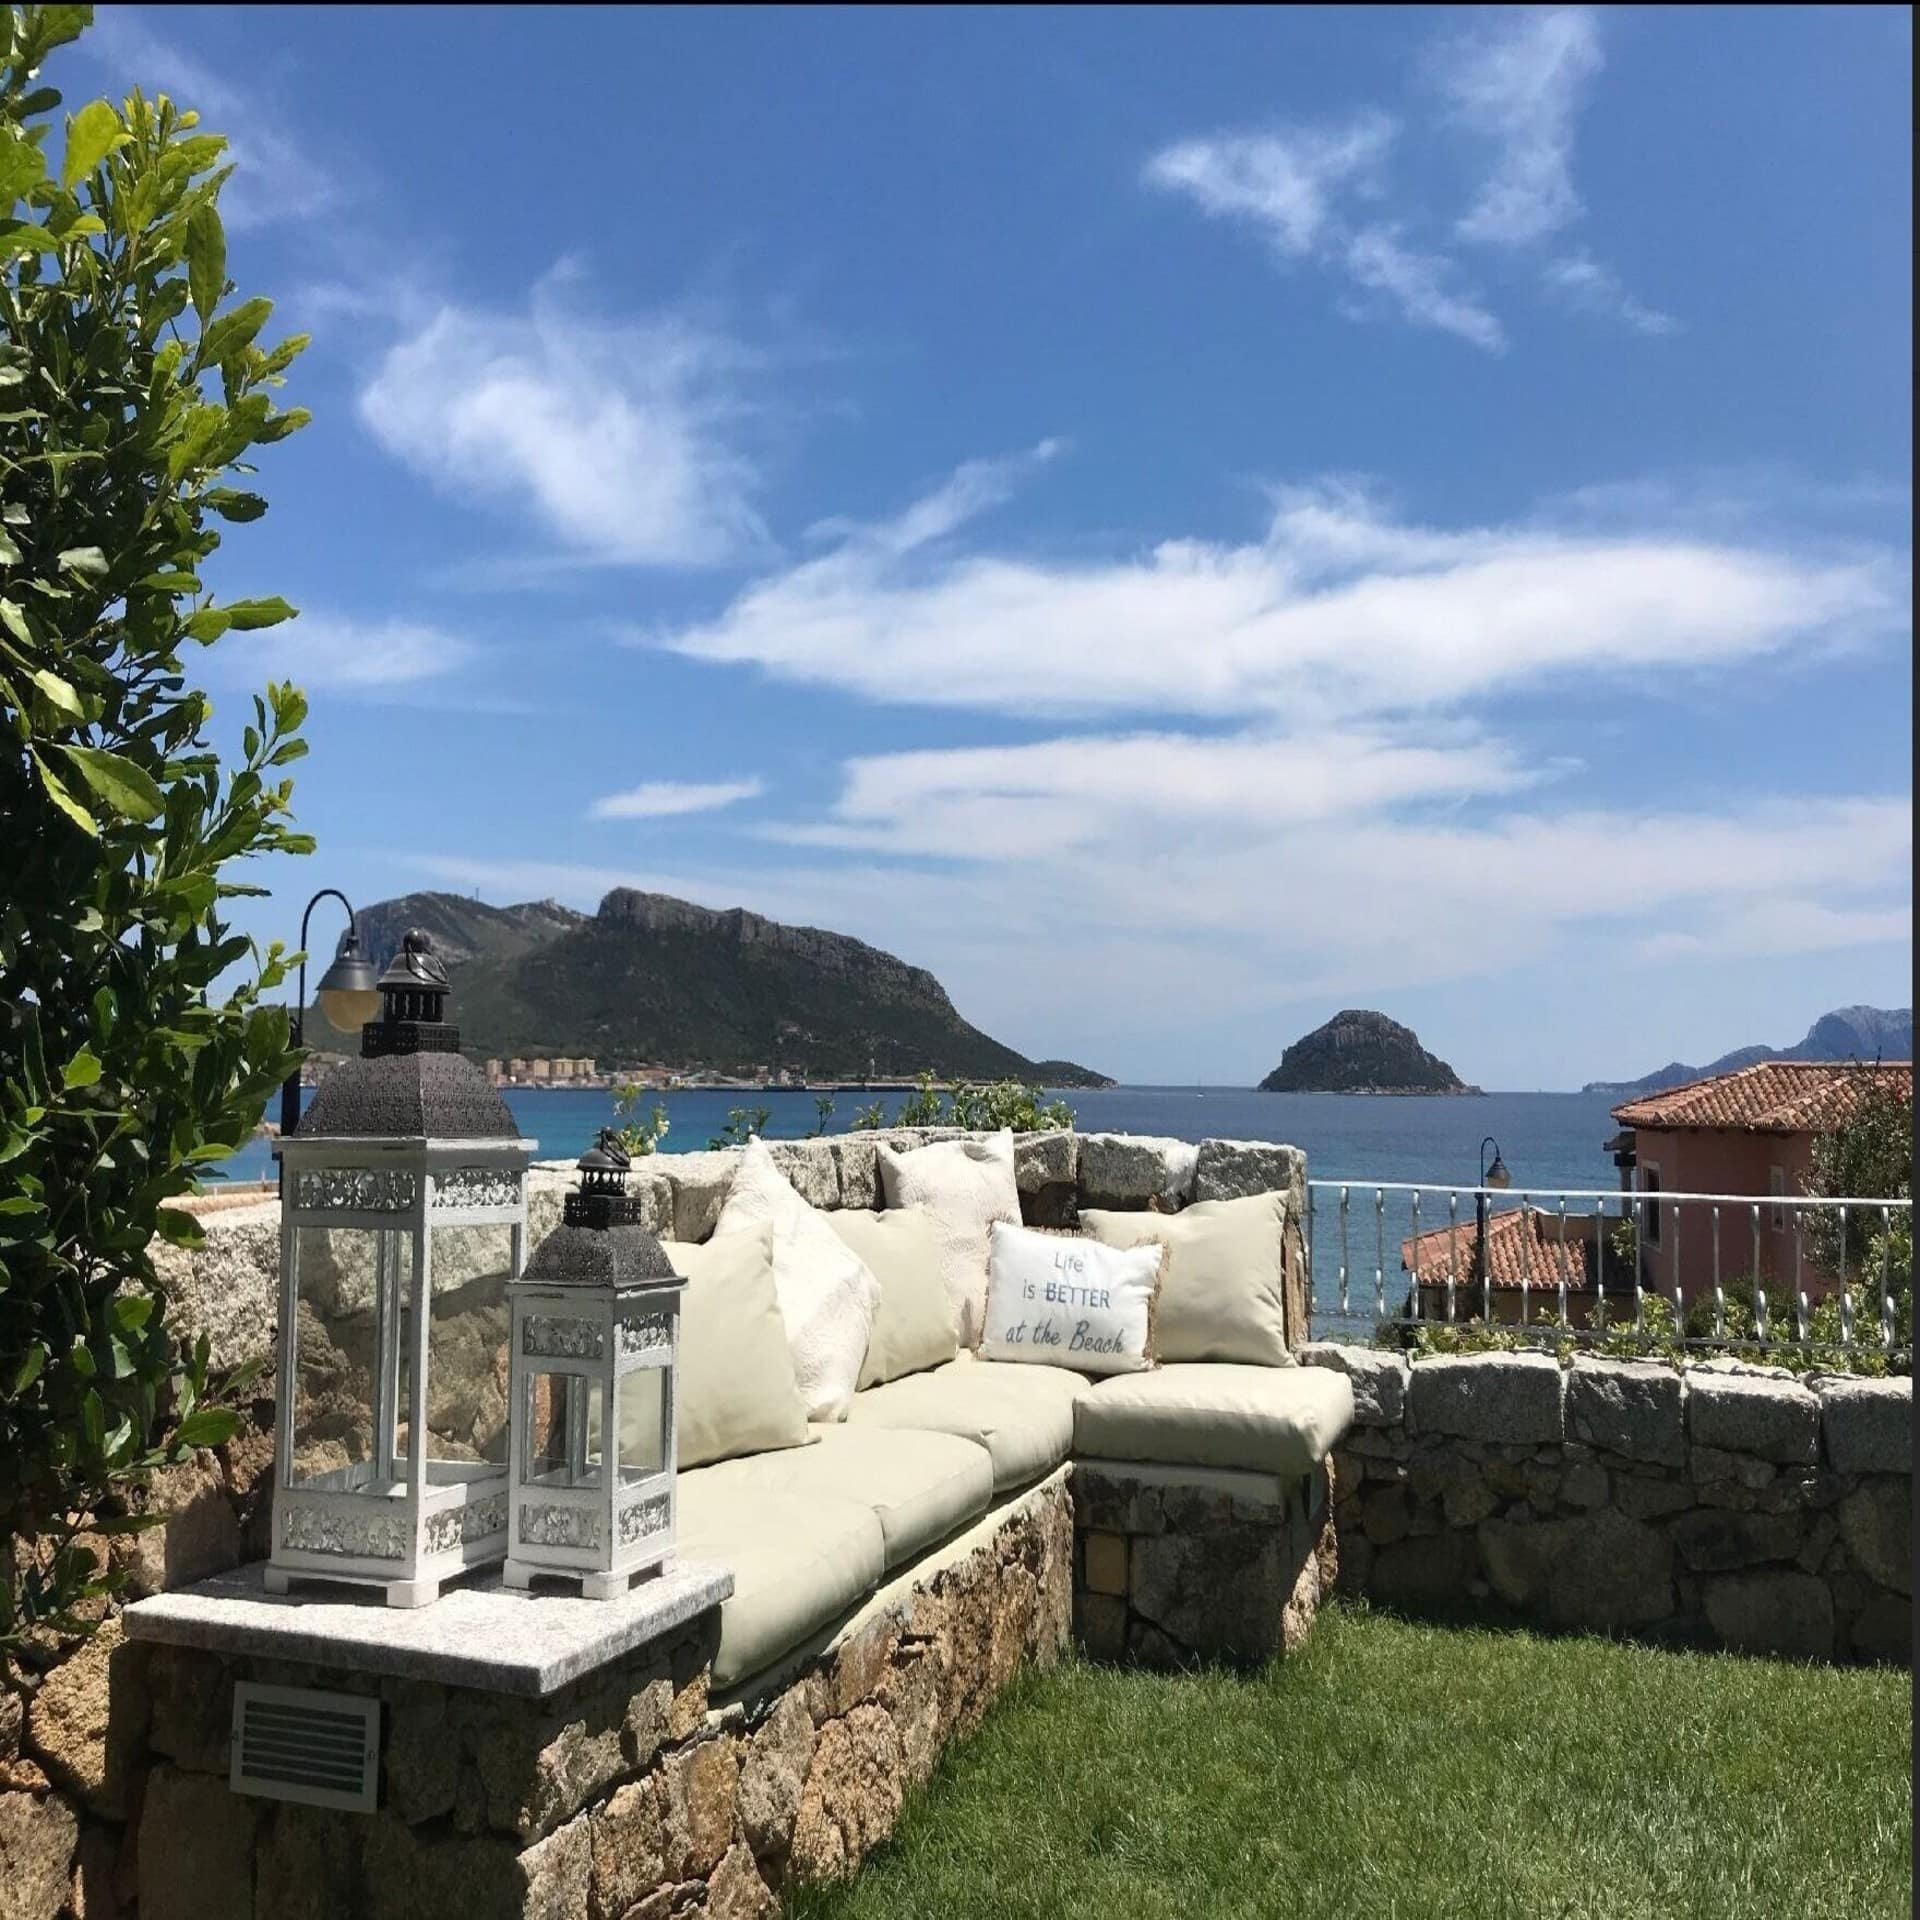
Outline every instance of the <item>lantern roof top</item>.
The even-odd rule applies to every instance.
[[[355,1058],[341,1063],[326,1074],[293,1136],[299,1140],[358,1137],[519,1140],[521,1135],[508,1106],[477,1064],[457,1053],[433,1051]]]

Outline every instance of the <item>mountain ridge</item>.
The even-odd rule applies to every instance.
[[[546,900],[501,907],[431,890],[376,903],[356,915],[363,951],[382,968],[411,926],[429,931],[452,974],[451,1012],[467,1052],[482,1057],[588,1056],[617,1069],[649,1062],[734,1075],[765,1068],[825,1078],[904,1077],[930,1068],[942,1077],[1030,1077],[1039,1065],[965,1021],[934,974],[849,935],[777,922],[743,908],[713,909],[665,895],[615,887],[591,916]],[[358,1038],[338,1034],[314,1008],[308,1015],[311,1044],[332,1051],[351,1051]],[[1104,1076],[1061,1060],[1058,1085],[1109,1085]]]
[[[1833,1010],[1814,1020],[1803,1040],[1783,1049],[1757,1044],[1735,1049],[1698,1068],[1676,1060],[1634,1081],[1588,1081],[1581,1092],[1635,1099],[1767,1061],[1911,1060],[1913,1051],[1912,1010],[1854,1005]]]

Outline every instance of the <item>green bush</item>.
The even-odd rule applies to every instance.
[[[670,1132],[670,1122],[664,1105],[656,1102],[644,1119],[638,1110],[645,1090],[639,1084],[625,1084],[616,1091],[614,1104],[618,1124],[615,1131],[625,1151],[634,1158],[652,1155]]]
[[[1861,1068],[1862,1080],[1854,1108],[1841,1126],[1815,1137],[1807,1194],[1827,1198],[1910,1198],[1913,1156],[1913,1114],[1909,1103],[1867,1068]],[[1827,1274],[1839,1274],[1843,1261],[1848,1274],[1859,1274],[1871,1259],[1882,1228],[1878,1211],[1849,1210],[1843,1243],[1838,1212],[1823,1208],[1806,1210],[1804,1232],[1807,1253]],[[1908,1219],[1904,1289],[1911,1290],[1910,1223]],[[1872,1274],[1877,1285],[1877,1263]]]
[[[224,914],[236,859],[311,847],[286,824],[305,702],[292,687],[270,686],[243,732],[239,767],[224,772],[206,740],[211,701],[188,684],[182,651],[292,616],[279,598],[214,604],[198,572],[222,541],[218,526],[257,520],[266,502],[233,481],[253,453],[306,423],[268,397],[305,342],[259,345],[271,304],[231,299],[219,209],[224,145],[164,97],[91,102],[65,120],[58,171],[47,160],[59,94],[37,80],[44,58],[90,23],[88,7],[0,10],[0,603],[0,820],[0,1496],[15,1549],[0,1566],[0,1650],[42,1625],[74,1626],[76,1604],[102,1590],[79,1536],[105,1528],[137,1475],[232,1432],[233,1415],[206,1404],[206,1345],[183,1352],[147,1250],[155,1235],[189,1245],[201,1236],[190,1213],[161,1207],[252,1134],[271,1095],[297,1065],[284,1010],[260,999],[285,979],[285,955],[232,934]],[[214,983],[251,957],[255,976],[217,998]]]
[[[930,1072],[923,1072],[890,1124],[881,1101],[857,1111],[853,1123],[855,1130],[877,1130],[888,1126],[951,1126],[969,1130],[1031,1132],[1069,1130],[1076,1124],[1073,1109],[1062,1100],[1047,1101],[1044,1090],[1011,1078],[986,1084],[956,1083],[944,1100]]]

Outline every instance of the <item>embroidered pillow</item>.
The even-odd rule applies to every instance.
[[[785,1325],[796,1380],[811,1421],[840,1421],[846,1417],[862,1366],[880,1297],[879,1283],[863,1261],[802,1197],[774,1161],[766,1144],[756,1139],[746,1146],[714,1229],[716,1239],[771,1226],[774,1288]]]
[[[943,1364],[957,1356],[958,1344],[955,1313],[940,1274],[938,1250],[931,1216],[921,1207],[877,1211],[846,1209],[824,1215],[835,1232],[859,1255],[880,1282],[881,1294],[858,1384],[861,1389]]]
[[[803,1445],[811,1439],[806,1408],[797,1387],[784,1324],[774,1289],[771,1227],[763,1225],[755,1231],[697,1245],[662,1241],[671,1265],[685,1280],[675,1381],[678,1467],[683,1470],[731,1457]]]
[[[1081,1236],[996,1223],[991,1227],[989,1284],[979,1356],[988,1360],[1055,1364],[1089,1374],[1133,1373],[1150,1367],[1152,1318],[1164,1260],[1164,1247],[1151,1241],[1129,1249],[1114,1248]]]
[[[933,1217],[941,1277],[954,1308],[961,1347],[978,1344],[986,1298],[989,1254],[988,1231],[995,1221],[1018,1224],[1020,1217],[1012,1132],[1004,1130],[991,1135],[931,1144],[902,1154],[883,1141],[876,1147],[887,1209],[921,1206]]]

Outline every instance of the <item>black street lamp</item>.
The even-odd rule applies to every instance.
[[[306,1002],[306,953],[310,914],[323,898],[337,899],[347,912],[350,926],[317,989],[319,1003],[330,1025],[349,1034],[380,1015],[381,999],[375,967],[361,951],[354,910],[341,892],[328,888],[315,893],[303,912],[300,931],[300,960],[297,995],[292,1014],[290,1037],[294,1047],[303,1043]],[[281,1137],[294,1133],[300,1121],[300,1069],[296,1069],[282,1086]]]
[[[1489,1271],[1489,1251],[1487,1241],[1489,1218],[1487,1189],[1506,1191],[1511,1184],[1510,1175],[1501,1157],[1497,1141],[1490,1135],[1483,1138],[1480,1149],[1480,1180],[1476,1198],[1476,1278],[1484,1287]],[[1493,1147],[1493,1161],[1488,1165],[1486,1154],[1489,1146]]]

